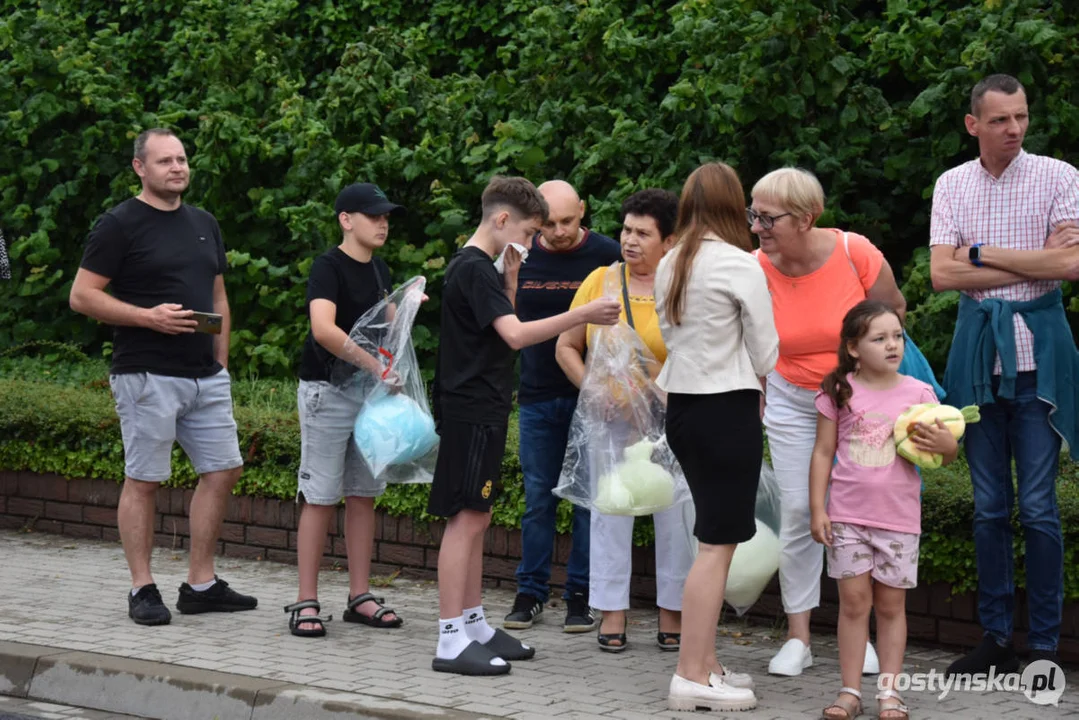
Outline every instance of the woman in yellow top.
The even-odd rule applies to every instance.
[[[623,306],[622,321],[630,323],[661,366],[667,355],[656,314],[653,287],[656,269],[662,257],[672,245],[678,202],[674,194],[664,190],[646,189],[631,196],[622,204],[623,227],[620,240],[625,263],[614,267],[625,274],[631,318]],[[629,608],[633,517],[606,515],[593,510],[591,514],[589,604],[603,613],[598,639],[601,650],[621,653],[627,646],[625,611]],[[681,507],[676,507],[655,514],[657,604],[660,609],[658,643],[662,649],[676,651],[680,648],[682,595],[685,578],[694,559]],[[555,357],[566,375],[577,387],[581,386],[585,373],[584,355],[592,334],[593,326],[579,326],[559,336]],[[576,293],[572,307],[584,304],[603,295],[611,268],[599,268],[586,278]]]

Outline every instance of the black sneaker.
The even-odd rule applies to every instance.
[[[1018,672],[1019,666],[1019,661],[1012,645],[1000,646],[992,636],[986,635],[979,646],[962,658],[952,663],[945,672],[947,676],[960,675],[988,674],[994,666],[996,674],[1005,674]]]
[[[170,624],[171,618],[171,613],[165,605],[156,584],[149,584],[142,587],[133,595],[128,591],[129,611],[129,617],[137,624],[151,626]]]
[[[1060,661],[1059,656],[1057,652],[1049,650],[1034,649],[1029,651],[1028,664],[1039,661],[1048,661],[1060,666]]]
[[[524,593],[518,593],[511,611],[505,618],[503,622],[503,628],[519,630],[531,628],[535,619],[541,615],[544,609],[544,604],[539,599]]]
[[[227,582],[215,576],[216,583],[205,591],[196,591],[187,583],[182,583],[179,589],[179,597],[176,607],[183,614],[196,614],[210,612],[232,612],[250,610],[257,608],[257,599],[253,597],[239,594],[230,588]]]
[[[569,598],[565,600],[567,609],[563,631],[567,633],[582,633],[592,631],[596,625],[596,618],[588,602],[587,595],[583,592],[571,593]]]

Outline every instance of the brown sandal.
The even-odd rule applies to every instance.
[[[900,695],[895,690],[889,689],[879,693],[874,697],[879,701],[878,720],[909,720],[909,708],[904,704]],[[896,702],[884,704],[888,700],[893,700]]]
[[[836,701],[831,705],[824,709],[821,716],[823,720],[852,720],[863,713],[862,696],[860,692],[856,689],[848,687],[842,687]],[[856,698],[856,704],[852,710],[848,705],[840,704],[840,697],[845,694]]]

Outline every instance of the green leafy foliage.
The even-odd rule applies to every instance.
[[[548,2],[517,0],[494,4],[404,0],[332,2],[188,0],[5,0],[0,28],[0,223],[11,244],[14,280],[0,285],[0,347],[32,340],[61,340],[107,355],[108,330],[69,312],[65,303],[87,230],[99,214],[138,189],[130,165],[131,141],[139,130],[160,124],[178,130],[192,158],[192,184],[186,198],[218,216],[230,251],[227,282],[235,312],[231,362],[237,376],[291,377],[304,333],[304,284],[311,258],[337,241],[331,203],[348,181],[375,180],[410,210],[392,229],[384,254],[398,282],[422,272],[432,283],[432,300],[421,313],[415,335],[420,356],[429,369],[437,339],[438,283],[448,257],[477,221],[479,192],[492,173],[503,172],[573,181],[590,204],[592,226],[613,233],[621,200],[644,185],[678,189],[688,172],[705,159],[723,159],[735,165],[747,185],[778,165],[799,164],[818,172],[831,198],[823,221],[864,233],[881,246],[898,269],[927,241],[930,190],[938,173],[974,155],[974,144],[961,128],[967,94],[977,78],[994,71],[1012,72],[1029,85],[1032,114],[1029,150],[1064,157],[1079,141],[1079,57],[1073,52],[1079,32],[1071,2],[918,0],[872,3],[861,0],[734,0]],[[907,286],[918,340],[939,370],[949,333],[949,297],[930,294],[923,258],[912,265]]]
[[[58,473],[68,478],[123,478],[123,447],[103,361],[65,362],[67,348],[49,347],[59,358],[0,355],[0,469]],[[245,468],[235,493],[286,499],[295,498],[300,442],[294,385],[275,379],[239,381],[234,385],[235,411]],[[919,577],[925,582],[946,581],[956,593],[974,589],[977,576],[971,531],[973,499],[968,470],[962,457],[953,466],[925,472]],[[1065,538],[1066,598],[1079,600],[1079,564],[1075,564],[1079,535],[1079,466],[1062,457],[1062,471],[1057,493]],[[502,467],[503,489],[494,506],[492,522],[497,526],[518,528],[524,512],[524,493],[518,454],[517,423],[513,417]],[[428,485],[398,485],[389,487],[375,504],[390,514],[408,516],[423,523],[432,519],[426,512]],[[169,486],[192,487],[197,479],[187,458],[176,448]],[[650,545],[655,538],[650,518],[639,518],[635,524],[634,544]],[[1017,576],[1022,584],[1024,545],[1017,516],[1012,519],[1016,529]],[[570,533],[572,506],[563,501],[558,508],[557,530]],[[31,354],[42,348],[35,346],[22,351]]]

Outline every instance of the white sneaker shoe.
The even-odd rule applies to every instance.
[[[797,639],[793,638],[788,640],[775,656],[770,661],[768,670],[769,674],[794,677],[800,675],[803,670],[813,665],[813,658],[809,646]]]
[[[723,683],[736,688],[741,688],[751,690],[755,690],[755,684],[753,678],[747,673],[732,672],[727,666],[719,665],[723,671],[723,674],[710,673],[710,684],[716,686]]]
[[[735,687],[723,681],[723,677],[712,674],[709,685],[703,685],[693,682],[675,674],[671,680],[668,698],[668,709],[678,711],[710,710],[715,711],[742,711],[756,708],[757,700],[753,690]]]
[[[880,668],[879,659],[872,644],[867,641],[866,651],[863,666],[862,675],[876,675],[880,673]]]

